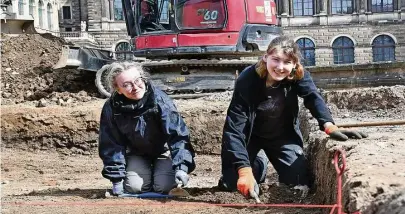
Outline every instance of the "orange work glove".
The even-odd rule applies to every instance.
[[[359,139],[368,137],[368,135],[366,134],[355,130],[345,129],[338,128],[336,125],[331,125],[325,128],[325,133],[329,135],[332,138],[336,140],[343,141],[345,141],[349,139],[349,137],[352,138]]]
[[[253,175],[252,168],[250,167],[243,167],[238,170],[238,173],[239,177],[237,183],[237,187],[238,191],[242,193],[245,197],[251,196],[252,194],[250,193],[256,192],[257,196],[259,194],[258,191],[258,186]]]

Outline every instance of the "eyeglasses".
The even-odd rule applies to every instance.
[[[124,88],[126,89],[124,90],[130,91],[134,89],[136,87],[134,86],[141,87],[142,87],[144,83],[144,81],[142,77],[139,77],[137,78],[132,81],[128,81],[124,83],[123,83],[121,87]]]

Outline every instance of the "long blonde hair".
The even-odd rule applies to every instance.
[[[276,52],[281,51],[293,61],[296,65],[294,74],[287,77],[287,80],[299,80],[303,78],[304,74],[304,69],[300,62],[301,55],[300,52],[298,45],[292,40],[285,36],[279,36],[272,40],[268,46],[268,47],[265,54],[270,55]],[[268,72],[267,69],[267,65],[265,61],[264,61],[262,57],[256,65],[256,71],[261,78],[265,78],[266,77]]]

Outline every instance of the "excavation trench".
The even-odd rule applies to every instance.
[[[94,73],[70,69],[53,70],[52,66],[57,62],[61,47],[67,43],[57,37],[34,35],[22,35],[18,37],[2,37],[1,114],[2,165],[1,169],[2,193],[2,213],[102,213],[133,212],[134,205],[128,206],[133,200],[103,199],[105,189],[110,188],[110,183],[100,175],[102,163],[97,156],[99,117],[104,100],[100,99],[94,84]],[[319,131],[315,120],[302,107],[300,114],[302,132],[306,140],[305,147],[312,171],[315,176],[313,193],[302,201],[291,189],[277,184],[277,174],[270,168],[267,183],[261,186],[263,193],[260,197],[264,203],[334,204],[336,200],[336,182],[335,170],[331,162],[333,153],[336,148],[343,148],[347,155],[347,170],[344,177],[343,207],[349,212],[360,210],[364,213],[398,213],[405,208],[405,164],[404,135],[403,126],[393,126],[358,128],[370,135],[367,139],[338,142],[328,139],[325,134]],[[196,158],[198,167],[191,175],[189,191],[193,196],[190,201],[208,203],[224,203],[231,204],[253,202],[244,198],[239,193],[229,193],[218,191],[215,187],[220,175],[220,161],[219,154],[224,120],[232,91],[199,99],[177,100],[176,103],[191,131],[191,140],[198,154]],[[337,123],[349,123],[367,121],[381,121],[400,120],[405,118],[405,87],[401,86],[370,88],[327,92],[323,94]],[[145,207],[135,207],[138,213],[218,213],[308,213],[329,212],[325,209],[307,211],[300,209],[242,209],[194,206],[171,208],[165,204],[160,207],[147,206],[150,201],[144,200]],[[28,202],[48,205],[54,202],[61,202],[56,206],[13,206],[9,204]],[[72,206],[64,202],[70,202],[85,206]],[[87,209],[88,205],[92,205],[92,209]]]
[[[401,128],[395,126],[387,127],[359,128],[371,135],[368,139],[339,142],[331,140],[322,132],[318,131],[318,125],[305,108],[301,108],[300,113],[301,128],[306,142],[305,148],[314,176],[314,193],[307,203],[316,204],[334,204],[336,200],[336,172],[331,160],[336,148],[341,148],[346,151],[348,158],[348,166],[343,179],[343,205],[346,211],[352,212],[360,210],[366,213],[383,213],[388,209],[405,208],[402,198],[405,181],[405,175],[398,173],[398,169],[405,169],[404,163],[399,160],[405,156],[402,148],[405,136]],[[97,100],[79,105],[73,105],[66,107],[55,105],[39,108],[26,105],[18,105],[2,106],[2,147],[6,149],[19,150],[32,152],[53,151],[66,156],[73,156],[77,158],[97,155],[98,124],[101,107],[105,100]],[[389,88],[380,88],[370,92],[362,90],[354,91],[329,92],[325,94],[325,99],[329,101],[329,106],[337,123],[385,120],[404,118],[405,113],[403,109],[404,100],[403,96],[405,87],[400,86]],[[208,173],[214,170],[219,170],[219,160],[217,156],[220,152],[222,129],[231,93],[225,93],[205,98],[190,100],[180,100],[176,101],[179,110],[182,114],[191,132],[191,140],[199,156],[209,155],[215,163],[216,167],[209,167],[202,162],[201,166]],[[263,193],[262,197],[274,197],[274,185],[276,178],[273,170],[271,179],[273,183],[264,187],[263,191],[271,191],[267,195]],[[300,202],[293,197],[288,201],[263,200],[270,203]],[[190,191],[197,195],[204,195],[206,190],[198,189],[198,185]],[[215,199],[214,203],[244,201],[243,197],[235,201],[227,201],[223,199]],[[346,101],[347,105],[342,105],[350,96],[357,97],[357,105],[352,101]],[[372,101],[367,104],[367,100],[359,100],[360,95]],[[362,110],[358,111],[358,105],[362,105]],[[213,181],[210,186],[216,186]]]

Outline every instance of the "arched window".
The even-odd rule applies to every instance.
[[[300,48],[301,53],[303,60],[302,58],[303,65],[308,66],[314,66],[315,64],[315,46],[313,42],[308,38],[302,38],[298,40],[296,42]]]
[[[380,35],[375,38],[372,43],[373,56],[373,60],[374,62],[383,61],[395,61],[395,43],[393,39],[390,36],[386,35]]]
[[[52,5],[49,3],[48,2],[47,9],[47,13],[48,29],[51,30],[53,28],[52,23],[52,13],[53,15],[52,9]]]
[[[132,48],[129,42],[120,42],[116,44],[115,49],[116,59],[119,60],[128,60],[133,59],[133,54],[131,50],[132,50]]]
[[[114,20],[124,20],[123,11],[122,4],[122,0],[114,0]]]
[[[332,45],[334,60],[334,64],[341,64],[354,63],[354,45],[353,41],[349,38],[345,36],[341,36],[336,39],[335,40]]]
[[[296,16],[307,16],[314,15],[314,4],[313,0],[293,0],[293,15]]]
[[[19,15],[24,15],[24,0],[18,0],[18,11]]]
[[[43,17],[44,5],[42,1],[43,0],[39,0],[38,5],[38,12],[39,26],[42,28],[44,28]]]
[[[35,5],[34,0],[29,0],[29,15],[34,16],[34,11]]]
[[[332,14],[349,14],[353,13],[353,1],[351,0],[332,0]]]

